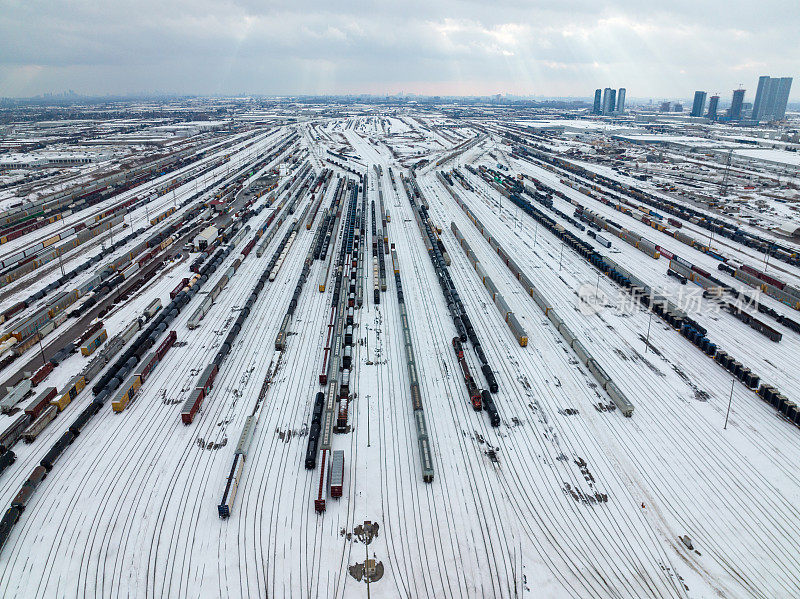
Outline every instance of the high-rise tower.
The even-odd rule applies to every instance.
[[[709,100],[708,111],[706,117],[712,120],[717,120],[717,115],[719,100],[719,95],[713,95]]]
[[[785,116],[786,109],[793,79],[792,77],[781,77],[777,86],[776,101],[773,116],[773,120],[782,120]]]
[[[744,99],[745,91],[744,89],[738,89],[733,91],[732,101],[731,106],[729,110],[729,116],[730,120],[741,120],[742,112],[742,107]]]
[[[696,91],[694,95],[693,107],[692,108],[691,116],[695,117],[699,117],[703,116],[703,112],[705,105],[707,94],[705,91]]]
[[[617,114],[623,114],[625,109],[626,88],[619,88],[617,95],[616,110]]]
[[[609,88],[605,88],[603,92],[603,100],[602,115],[610,115],[614,112],[616,105],[616,90]]]
[[[752,119],[755,121],[772,121],[784,119],[786,107],[792,82],[792,77],[774,78],[767,76],[760,76],[756,96],[753,107]]]
[[[771,78],[768,76],[760,76],[758,82],[755,99],[753,105],[752,120],[758,121],[764,118],[766,105],[766,96],[769,94],[767,89],[770,85]]]

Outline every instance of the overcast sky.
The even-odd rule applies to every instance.
[[[153,92],[215,94],[396,93],[479,95],[498,93],[553,96],[590,96],[596,87],[627,87],[628,97],[689,98],[696,88],[720,93],[726,98],[741,82],[747,90],[746,101],[752,101],[759,74],[800,77],[800,8],[797,0],[547,0],[445,0],[373,2],[346,0],[139,0],[134,2],[49,0],[0,0],[0,96],[26,96],[69,89],[88,94]],[[791,98],[800,99],[800,81],[794,82]]]

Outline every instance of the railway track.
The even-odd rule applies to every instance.
[[[790,500],[800,481],[793,465],[800,456],[797,432],[743,388],[734,387],[733,411],[726,431],[722,430],[730,387],[729,373],[697,359],[684,338],[659,321],[653,321],[646,353],[643,346],[650,313],[637,306],[628,312],[612,307],[588,316],[577,311],[577,290],[588,280],[608,296],[619,290],[550,233],[520,212],[515,216],[496,191],[462,170],[473,191],[455,179],[455,189],[591,350],[602,356],[607,373],[637,401],[636,415],[623,419],[545,316],[441,184],[435,163],[472,138],[464,123],[450,134],[427,133],[426,119],[409,120],[412,133],[395,118],[343,118],[309,129],[272,164],[288,162],[290,177],[330,149],[356,159],[366,170],[362,239],[372,263],[369,207],[381,188],[391,219],[386,227],[400,270],[436,477],[424,484],[406,367],[404,334],[394,276],[374,304],[371,268],[359,271],[359,284],[366,287],[363,306],[355,314],[349,432],[332,436],[332,448],[347,452],[344,495],[319,516],[313,508],[321,472],[304,470],[309,416],[319,386],[319,366],[326,340],[333,284],[318,292],[326,261],[314,261],[295,309],[283,351],[273,343],[315,233],[301,226],[281,268],[259,294],[192,425],[180,424],[179,408],[218,349],[292,222],[283,222],[260,258],[254,250],[242,263],[195,330],[186,323],[250,238],[246,236],[172,323],[180,341],[151,374],[126,412],[115,415],[107,406],[89,422],[34,495],[0,555],[0,595],[120,597],[131,593],[158,596],[253,596],[351,599],[365,595],[365,583],[352,577],[349,568],[365,559],[365,547],[352,533],[366,519],[381,526],[367,553],[385,566],[383,578],[371,585],[375,596],[509,598],[528,596],[693,598],[713,589],[726,595],[770,598],[800,594],[796,576],[799,508]],[[418,146],[430,163],[414,172],[451,261],[449,271],[500,385],[494,397],[502,422],[496,429],[470,403],[451,341],[456,332],[400,177],[407,155],[395,158],[379,136],[400,127],[401,144]],[[32,468],[92,399],[86,390],[30,445],[16,445],[17,461],[0,476],[0,500],[9,503]],[[110,336],[156,297],[164,299],[187,274],[190,260],[173,261],[103,316]],[[529,336],[529,346],[520,348],[448,225],[454,221]],[[217,503],[228,476],[239,432],[255,407],[258,418],[229,520],[218,519]],[[659,263],[624,245],[613,257],[651,284],[679,288]],[[775,376],[790,367],[785,357],[767,356],[763,339],[736,350],[747,360],[770,360]],[[700,322],[721,335],[753,335],[742,323],[723,314]],[[478,140],[450,163],[486,164],[492,138]],[[43,385],[60,385],[85,362],[74,355],[63,362]],[[335,258],[344,242],[347,201],[329,250]],[[466,361],[480,388],[487,386],[469,343],[465,343]],[[330,184],[319,201],[321,211],[335,199],[337,184]],[[254,232],[271,214],[265,209],[248,223]],[[292,215],[298,219],[312,201],[308,193]],[[76,337],[88,324],[80,320],[64,331]],[[321,134],[321,155],[309,154],[314,139]],[[682,545],[681,534],[692,537],[696,552]],[[280,141],[293,125],[265,138]],[[786,376],[792,386],[800,381],[794,371]],[[786,334],[779,348],[792,350]]]
[[[681,344],[683,340],[676,338],[665,330],[665,334],[653,337],[655,342],[661,349],[661,353],[668,352],[663,355],[669,355],[670,353],[675,357],[669,358],[668,364],[670,367],[675,366],[683,369],[692,376],[701,378],[701,380],[706,380],[712,385],[708,391],[713,394],[713,377],[718,379],[717,388],[724,386],[720,379],[725,379],[725,376],[715,372],[715,369],[711,369],[714,376],[708,381],[710,372],[704,372],[705,369],[699,368],[693,363],[686,363],[682,358],[684,355],[680,348]],[[613,344],[607,344],[603,342],[610,330],[607,326],[594,327],[590,334],[592,339],[605,345],[601,352],[607,353],[615,351],[615,347],[621,347],[630,346],[627,340],[636,338],[636,328],[631,327],[630,318],[619,319],[615,319],[617,325],[615,328],[618,332],[619,338],[617,342]],[[554,264],[558,257],[557,245],[556,247],[547,248],[548,254],[541,256],[539,261],[535,261],[531,259],[524,260],[521,266],[529,273],[535,272],[534,269],[543,270],[538,267],[542,264]],[[702,522],[689,516],[674,512],[671,516],[678,517],[682,522],[683,529],[696,531],[701,530],[704,526]],[[640,371],[637,375],[648,381],[651,388],[663,388],[665,384],[662,377],[654,377],[652,369],[646,368]],[[493,222],[488,219],[501,220],[504,226],[513,231],[513,225],[507,220],[503,221],[496,216],[491,210],[480,208],[478,204],[473,203],[473,208],[479,210],[478,214],[481,219],[487,219],[483,222]],[[662,424],[671,420],[676,420],[674,413],[668,410],[665,410],[660,413],[647,418],[647,422],[653,421]],[[639,462],[638,472],[645,472],[657,470],[656,463],[641,464],[641,458],[630,458]],[[705,446],[704,450],[712,454],[719,453],[713,449],[714,443],[710,441],[706,442],[706,437],[699,437],[695,440]],[[688,501],[692,494],[691,489],[687,488],[678,480],[675,485],[682,487],[683,501]],[[701,419],[709,435],[713,434],[713,438],[718,436],[718,430],[714,427],[709,426],[710,423],[703,419]],[[680,430],[686,427],[688,423],[678,420],[671,425],[674,429],[666,426],[666,430]],[[533,231],[526,229],[508,237],[509,240],[516,240],[518,235],[532,235]],[[548,233],[540,229],[539,234],[539,244],[546,244]],[[671,442],[676,444],[673,446],[679,446],[686,442],[679,435],[675,435]],[[559,277],[566,276],[564,271],[573,267],[571,261],[565,263],[565,268],[559,275]],[[728,568],[729,560],[718,554],[717,558]],[[559,289],[559,281],[555,281],[547,287],[550,289]],[[649,481],[655,489],[660,487],[655,479],[651,477]],[[630,380],[631,375],[627,371],[619,370],[620,376],[627,376]],[[667,500],[666,504],[674,503],[679,504],[682,502],[675,496],[671,502]],[[670,370],[665,369],[667,378],[673,378],[674,373]],[[619,440],[622,447],[626,447],[627,443],[622,435]],[[724,405],[717,404],[716,412],[724,411]],[[754,404],[755,411],[760,411],[764,409],[760,404]],[[689,424],[693,430],[697,430],[698,421]],[[512,247],[515,251],[521,251],[521,247],[513,247],[519,244],[515,241]],[[702,463],[696,463],[695,468],[706,469]],[[532,249],[534,257],[543,250]],[[681,387],[681,382],[677,381],[672,384],[677,388]],[[670,457],[664,455],[664,459],[668,462],[675,461]],[[650,432],[653,434],[658,434],[659,429],[653,428]],[[741,402],[752,401],[745,398],[740,399],[736,398]],[[707,501],[711,501],[711,497],[715,494],[710,492]],[[725,484],[728,478],[724,478],[719,484]],[[774,487],[769,496],[775,496],[775,491]],[[736,550],[730,550],[726,548],[726,553],[732,551],[736,554]],[[775,508],[785,511],[787,506],[781,508]],[[730,491],[736,493],[741,493],[743,490],[734,491]],[[577,323],[570,322],[571,327]],[[750,506],[750,502],[743,502]],[[750,509],[742,505],[743,509]],[[575,264],[580,266],[580,261]],[[570,301],[566,297],[564,301]],[[724,413],[720,416],[724,419]],[[693,411],[687,412],[691,415]],[[519,222],[516,227],[519,229]],[[612,375],[615,373],[612,368]],[[745,420],[750,420],[748,416]],[[731,476],[735,477],[731,471]],[[633,348],[629,347],[629,351]],[[668,499],[665,495],[664,499]]]

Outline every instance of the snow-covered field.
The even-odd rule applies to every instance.
[[[197,329],[187,329],[186,322],[250,237],[243,240],[171,325],[179,342],[153,371],[126,412],[115,414],[107,403],[68,448],[34,494],[0,553],[0,595],[7,597],[311,597],[319,598],[394,597],[790,598],[800,596],[800,475],[800,431],[674,330],[642,308],[623,309],[613,303],[593,315],[578,310],[578,288],[589,283],[611,299],[621,290],[563,243],[462,166],[495,165],[496,140],[492,136],[445,165],[430,166],[476,132],[447,118],[403,115],[331,119],[300,125],[299,148],[309,148],[313,171],[334,170],[321,206],[331,205],[338,176],[355,178],[325,161],[347,145],[353,169],[366,175],[364,306],[356,310],[349,432],[333,435],[332,449],[346,452],[343,498],[328,497],[324,514],[314,512],[321,471],[303,468],[309,427],[330,317],[333,280],[322,294],[316,286],[327,265],[316,259],[301,295],[284,352],[275,351],[275,338],[321,218],[308,230],[302,226],[275,280],[265,285],[192,425],[181,424],[180,409],[204,367],[210,363],[292,221],[284,222],[261,258],[253,250],[240,266]],[[457,333],[399,174],[411,176],[400,160],[430,160],[414,173],[451,262],[451,275],[498,380],[499,428],[471,407],[451,340]],[[636,406],[632,419],[597,407],[611,401],[436,177],[437,171],[458,168],[476,190],[452,188],[499,241]],[[388,236],[397,253],[433,456],[435,480],[423,483],[391,256],[386,256],[388,289],[373,303],[370,205],[381,189],[389,213]],[[785,337],[776,345],[726,313],[710,313],[703,302],[694,315],[727,350],[797,401],[800,381],[793,362],[800,353],[800,335],[773,323]],[[16,444],[17,461],[0,475],[0,503],[7,507],[35,466],[93,398],[89,385],[32,444]],[[189,273],[190,258],[173,263],[104,320],[112,337],[157,297],[166,305],[172,288]],[[242,427],[265,384],[266,391],[229,520],[219,519],[217,511]],[[527,348],[518,345],[451,230],[454,221],[529,335]],[[653,286],[677,293],[681,285],[666,275],[667,259],[654,260],[617,239],[610,255]],[[89,360],[73,354],[38,387],[61,386]],[[528,173],[571,195],[551,172],[508,158],[510,174]],[[368,585],[351,575],[351,567],[369,558],[381,563],[384,575]],[[245,163],[283,137],[283,128],[263,137],[245,156]],[[378,534],[366,547],[355,530],[367,521],[379,524]],[[697,264],[713,269],[713,259],[682,246],[675,250]],[[574,191],[593,210],[611,216],[610,210]],[[787,280],[800,280],[799,270],[781,263]],[[470,349],[470,366],[480,386],[486,386]],[[774,301],[769,305],[797,320],[800,314]],[[253,231],[272,214],[265,209],[250,223]],[[640,231],[658,243],[669,243],[647,226]],[[343,244],[344,228],[340,225],[329,251]],[[314,200],[304,194],[293,218]],[[624,225],[636,231],[640,223],[628,217]],[[729,253],[752,252],[732,243]]]

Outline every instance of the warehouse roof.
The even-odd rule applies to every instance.
[[[795,237],[800,237],[800,225],[796,222],[790,221],[783,224],[779,227],[779,231],[784,234]]]

